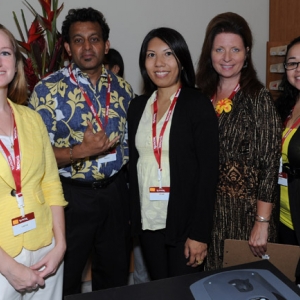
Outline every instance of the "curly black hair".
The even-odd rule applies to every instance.
[[[281,117],[282,122],[285,122],[286,119],[289,115],[296,102],[300,92],[298,89],[290,84],[287,78],[287,71],[285,71],[284,76],[283,74],[282,81],[280,87],[283,88],[283,92],[275,102],[275,104]],[[285,62],[290,49],[295,45],[300,43],[300,36],[290,42],[287,48],[285,59]]]
[[[62,24],[62,35],[64,42],[65,42],[69,43],[70,41],[69,31],[72,24],[78,22],[98,22],[102,30],[102,37],[105,43],[108,40],[109,36],[110,29],[103,14],[99,11],[89,7],[90,8],[70,9],[65,19]]]

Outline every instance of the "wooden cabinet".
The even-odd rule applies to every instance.
[[[300,0],[270,0],[269,5],[269,41],[288,41],[288,43],[296,37],[300,35],[300,24],[299,20],[300,4]]]
[[[279,96],[280,92],[274,89],[279,80],[281,80],[283,74],[279,71],[276,72],[276,67],[270,69],[270,67],[277,64],[281,64],[284,60],[284,55],[277,54],[272,56],[270,53],[270,49],[274,47],[283,46],[289,44],[292,40],[300,35],[300,24],[299,20],[300,4],[300,0],[269,0],[269,42],[267,42],[266,51],[266,87],[270,90],[273,97],[275,99]]]
[[[267,42],[266,67],[266,86],[270,91],[275,101],[280,94],[280,84],[284,70],[283,64],[285,56],[287,42],[275,42]]]

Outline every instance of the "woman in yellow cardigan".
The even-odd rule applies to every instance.
[[[17,105],[25,102],[27,95],[27,88],[21,55],[18,49],[16,41],[10,32],[0,24],[0,299],[41,299],[45,300],[56,299],[61,299],[62,279],[63,266],[62,262],[66,246],[65,240],[64,217],[63,207],[67,204],[64,199],[55,160],[46,129],[39,115],[25,106]]]

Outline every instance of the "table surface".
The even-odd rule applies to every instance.
[[[226,268],[216,271],[202,272],[160,280],[153,281],[146,283],[138,284],[127,286],[103,290],[88,293],[66,296],[64,300],[96,300],[98,299],[105,300],[166,300],[170,299],[175,300],[195,300],[190,290],[190,285],[205,277],[225,271],[241,269],[264,269],[271,272],[296,293],[300,297],[300,289],[267,260],[263,260],[258,262],[254,262],[237,266]]]

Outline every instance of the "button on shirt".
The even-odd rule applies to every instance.
[[[108,71],[102,65],[102,75],[94,88],[87,74],[83,73],[75,64],[71,64],[71,69],[80,86],[85,90],[92,102],[105,128],[106,135],[111,140],[117,136],[121,136],[116,151],[116,161],[102,163],[98,162],[101,157],[89,157],[85,158],[81,169],[77,171],[69,165],[62,168],[59,171],[62,176],[71,177],[76,180],[93,181],[109,177],[118,172],[121,168],[128,160],[128,147],[126,137],[126,125],[127,111],[130,101],[133,97],[134,93],[131,87],[123,78],[119,77]],[[59,148],[67,147],[81,143],[87,127],[87,121],[91,122],[96,133],[101,130],[78,86],[70,77],[69,68],[66,67],[50,75],[42,80],[36,85],[29,102],[29,106],[40,114],[47,128],[52,145]],[[111,84],[109,115],[108,124],[105,124],[105,116],[107,85],[107,76],[110,76]]]

